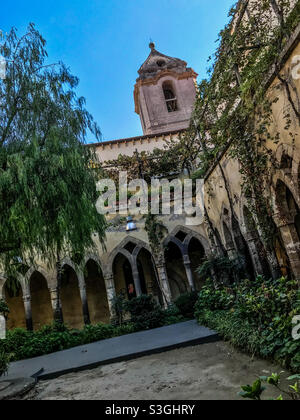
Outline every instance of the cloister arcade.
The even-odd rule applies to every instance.
[[[5,329],[24,328],[31,330],[39,330],[43,326],[52,324],[58,298],[61,309],[61,318],[66,325],[76,329],[88,324],[108,323],[114,315],[112,301],[114,296],[123,293],[127,299],[144,294],[152,294],[160,304],[165,307],[182,293],[192,290],[199,290],[201,285],[197,276],[197,269],[209,251],[208,241],[195,232],[183,227],[179,227],[165,239],[166,252],[160,261],[154,259],[148,244],[132,236],[128,236],[114,249],[110,253],[104,264],[98,255],[87,256],[80,266],[69,259],[62,260],[62,269],[63,273],[59,290],[57,284],[56,273],[48,271],[41,267],[32,267],[24,276],[20,276],[14,283],[18,286],[15,291],[9,289],[7,280],[4,276],[0,277],[0,294],[7,302],[10,312]],[[179,270],[177,275],[174,269],[177,265]]]
[[[9,285],[5,276],[0,276],[0,297],[5,299],[10,309],[10,313],[5,328],[1,319],[2,329],[24,328],[38,330],[44,325],[51,324],[54,318],[54,312],[58,302],[61,308],[61,317],[65,324],[72,328],[82,328],[85,324],[108,323],[114,317],[113,300],[116,295],[123,293],[127,299],[144,294],[152,294],[164,308],[180,295],[188,291],[201,289],[202,283],[197,273],[198,269],[208,256],[213,254],[227,256],[232,259],[238,254],[243,256],[245,263],[245,269],[250,279],[260,274],[270,277],[278,274],[300,278],[300,159],[296,151],[289,146],[280,145],[276,157],[280,166],[274,170],[269,186],[273,200],[273,217],[276,234],[274,238],[275,254],[264,247],[260,230],[247,205],[247,200],[241,197],[233,212],[228,203],[223,204],[219,220],[212,228],[205,224],[199,229],[193,229],[180,225],[173,229],[164,242],[164,254],[154,258],[148,243],[135,237],[134,233],[126,234],[122,241],[103,258],[103,255],[87,255],[80,265],[67,258],[62,261],[63,274],[59,290],[55,273],[38,266],[30,268],[24,275],[19,275],[14,282],[14,291]],[[274,274],[272,266],[275,258],[279,264],[280,272]],[[209,230],[213,228],[213,235]]]

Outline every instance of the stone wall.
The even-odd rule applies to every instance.
[[[296,278],[300,278],[300,258],[299,229],[296,218],[300,208],[300,192],[299,188],[300,170],[300,136],[299,122],[294,113],[283,88],[278,89],[279,80],[274,78],[266,94],[271,98],[279,97],[278,101],[273,104],[273,121],[270,127],[271,134],[280,133],[279,142],[267,141],[265,146],[270,152],[270,158],[268,164],[270,168],[271,176],[265,188],[266,193],[271,199],[270,205],[273,211],[273,219],[277,227],[280,240],[277,246],[276,252],[284,275],[289,270]],[[230,149],[214,166],[209,173],[205,181],[206,205],[211,222],[219,234],[223,244],[229,255],[235,255],[238,251],[237,240],[234,233],[233,216],[237,220],[239,228],[248,245],[248,248],[256,274],[262,274],[266,261],[262,261],[259,255],[259,227],[256,233],[249,231],[247,224],[247,201],[241,190],[242,180],[238,161],[230,158]],[[291,75],[293,66],[292,60],[296,56],[300,56],[300,24],[289,50],[288,57],[282,70],[285,75]],[[300,78],[292,81],[294,90],[293,99],[299,102],[300,90]],[[284,129],[286,122],[284,117],[289,112],[291,116],[292,123],[289,130]],[[229,201],[227,188],[233,204],[233,213]],[[294,207],[292,212],[291,204],[287,203],[287,194]],[[273,256],[267,255],[271,266]],[[228,227],[232,240],[228,238]],[[228,187],[226,188],[224,176]]]

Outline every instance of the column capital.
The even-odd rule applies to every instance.
[[[183,258],[184,265],[189,266],[191,263],[190,259],[188,255],[185,255]]]
[[[259,239],[255,233],[256,232],[247,232],[244,236],[245,240],[248,242],[253,242],[257,240],[258,239]]]
[[[103,273],[104,280],[108,280],[106,281],[113,280],[114,278],[114,277],[113,273]]]
[[[82,291],[86,291],[86,284],[84,283],[85,284],[80,283],[79,286],[79,290]]]
[[[160,268],[165,267],[165,263],[166,264],[164,255],[159,255],[155,257],[153,255],[153,259],[157,268]]]
[[[294,218],[295,216],[291,213],[288,215],[283,215],[280,213],[275,213],[273,216],[275,224],[279,229],[283,227],[288,226],[292,224],[294,224]]]

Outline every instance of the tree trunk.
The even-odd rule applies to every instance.
[[[55,322],[63,324],[63,316],[62,311],[60,298],[60,294],[62,279],[62,268],[61,263],[60,254],[61,253],[57,252],[57,261],[56,265],[57,269],[57,294],[56,305],[54,313],[54,320]]]

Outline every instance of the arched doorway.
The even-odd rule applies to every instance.
[[[300,213],[299,208],[295,200],[293,195],[289,189],[289,188],[285,186],[286,190],[285,192],[286,196],[286,200],[289,213],[292,216],[294,223],[297,235],[297,237],[295,237],[295,242],[299,242],[300,238]]]
[[[82,304],[80,294],[77,276],[73,268],[68,265],[64,265],[63,269],[63,273],[61,283],[60,295],[64,322],[68,327],[78,329],[83,327],[84,323],[82,308]]]
[[[280,237],[276,238],[276,251],[281,267],[283,274],[287,275],[291,275],[291,269],[295,277],[300,277],[300,257],[298,248],[300,240],[300,214],[299,207],[291,191],[285,183],[278,179],[276,186],[276,203],[279,211],[280,225]],[[283,251],[282,243],[284,244],[285,250]]]
[[[153,264],[152,257],[150,252],[144,248],[142,248],[139,253],[137,257],[137,263],[139,274],[141,284],[142,294],[148,294],[152,295],[156,297],[160,304],[163,304],[163,301],[161,291],[158,282]]]
[[[189,285],[188,281],[181,251],[179,247],[175,243],[170,241],[165,252],[165,259],[168,278],[171,291],[172,299],[174,300],[181,295],[189,291]]]
[[[203,246],[199,240],[195,238],[192,238],[189,243],[188,250],[188,252],[191,264],[191,268],[193,275],[194,282],[196,290],[199,291],[203,285],[203,281],[200,278],[197,272],[198,268],[202,265],[205,260],[206,254],[205,256],[205,251]]]
[[[109,323],[110,319],[110,315],[108,302],[104,278],[101,269],[97,263],[93,260],[89,260],[86,265],[84,272],[85,276],[86,290],[88,306],[89,310],[90,320],[92,324],[96,324],[101,322],[105,323]]]
[[[255,278],[255,271],[252,260],[250,251],[249,250],[248,245],[243,236],[241,232],[239,224],[236,218],[233,215],[232,220],[232,225],[233,235],[236,247],[237,253],[242,257],[243,261],[245,274],[248,279],[250,280],[254,280]]]
[[[278,233],[274,238],[273,242],[277,260],[278,260],[281,272],[283,276],[290,278],[291,276],[291,269],[289,259],[282,240],[280,233]]]
[[[122,293],[129,299],[131,299],[137,296],[135,288],[133,275],[132,268],[130,262],[123,254],[119,253],[114,260],[113,267],[113,271],[115,283],[116,294],[118,295]]]
[[[245,226],[247,233],[248,241],[247,239],[248,244],[256,271],[259,274],[263,274],[267,278],[271,278],[272,276],[267,258],[266,251],[261,240],[253,217],[247,206],[243,206],[243,213]]]
[[[36,270],[32,275],[30,279],[30,287],[31,303],[33,326],[34,330],[38,330],[45,325],[49,325],[53,323],[53,313],[50,294],[48,287],[47,282],[43,275]]]
[[[10,279],[5,282],[4,288],[4,297],[7,304],[9,308],[10,312],[8,315],[8,319],[6,323],[6,329],[11,330],[17,328],[21,328],[26,329],[26,320],[22,289],[20,283],[15,279]]]

